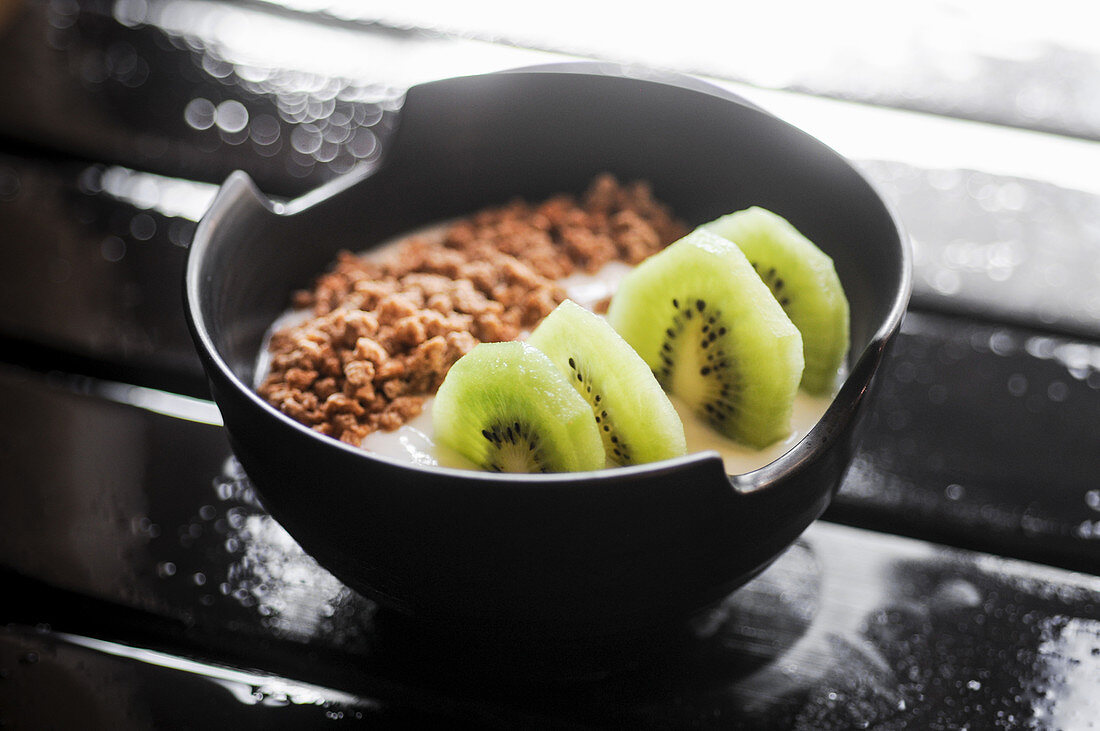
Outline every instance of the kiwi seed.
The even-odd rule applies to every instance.
[[[716,427],[722,430],[726,422],[740,410],[739,395],[741,388],[739,372],[724,343],[719,341],[728,331],[720,310],[713,308],[708,309],[705,299],[695,299],[694,306],[681,307],[679,298],[671,298],[673,308],[672,325],[665,330],[666,337],[660,347],[661,362],[654,375],[665,390],[671,390],[677,365],[676,347],[691,347],[692,341],[676,343],[677,338],[682,338],[686,328],[697,312],[703,318],[699,337],[695,342],[703,357],[691,360],[700,364],[697,374],[706,382],[701,390],[705,395],[698,405],[706,419]]]
[[[561,472],[599,469],[605,465],[603,442],[592,418],[590,408],[554,362],[539,350],[520,341],[478,344],[452,366],[436,394],[432,410],[437,442],[459,453],[478,467],[496,472]]]
[[[794,396],[804,367],[800,334],[742,251],[732,242],[705,229],[698,229],[640,264],[622,281],[608,309],[608,321],[649,365],[658,383],[725,435],[759,449],[789,435]]]
[[[590,409],[594,426],[601,438],[607,463],[614,465],[641,464],[686,454],[686,442],[681,421],[648,365],[604,319],[569,300],[565,300],[547,316],[531,334],[526,342],[547,354]]]
[[[492,445],[485,466],[487,470],[497,472],[513,471],[540,472],[544,473],[550,471],[540,445],[541,441],[537,431],[524,422],[514,421],[507,423],[497,423],[481,430],[482,436]]]
[[[576,357],[570,356],[567,361],[573,376],[580,383],[582,394],[592,406],[595,420],[600,429],[608,457],[613,462],[619,464],[629,464],[633,462],[630,449],[627,445],[626,440],[621,438],[614,420],[606,408],[596,408],[603,399],[599,389],[594,387],[593,380],[588,369],[578,365]]]

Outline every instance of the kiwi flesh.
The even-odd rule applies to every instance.
[[[568,472],[600,469],[605,466],[603,442],[588,405],[549,358],[539,350],[523,342],[479,343],[452,366],[437,392],[432,409],[432,417],[437,441],[461,454],[482,469],[500,472]]]
[[[557,306],[530,335],[526,342],[548,355],[590,407],[602,439],[608,464],[623,465],[647,463],[686,454],[686,440],[681,420],[647,364],[639,356],[603,318],[568,299]]]
[[[799,332],[738,247],[729,240],[701,227],[641,263],[623,279],[609,306],[607,321],[637,351],[665,390],[675,394],[723,435],[759,449],[788,436],[793,406],[804,366],[802,340]]]
[[[849,305],[831,258],[782,217],[762,207],[753,207],[721,217],[703,226],[709,230],[736,243],[767,285],[802,335],[805,365],[801,386],[808,393],[825,396],[834,390],[849,347]]]

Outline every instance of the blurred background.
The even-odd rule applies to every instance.
[[[0,578],[8,587],[0,621],[0,721],[14,726],[179,727],[225,718],[244,728],[359,721],[387,725],[851,728],[961,726],[1091,728],[1100,714],[1100,222],[1100,48],[1096,10],[1087,2],[870,2],[675,3],[656,12],[600,2],[490,3],[155,0],[0,0],[0,467]],[[681,71],[726,86],[818,137],[860,166],[894,208],[913,241],[915,291],[902,333],[887,363],[866,438],[832,509],[778,565],[692,628],[691,641],[625,674],[600,672],[549,690],[490,675],[453,642],[417,636],[324,573],[267,515],[231,456],[183,321],[181,279],[187,245],[218,184],[233,170],[245,169],[272,198],[293,198],[360,166],[374,166],[399,120],[404,89],[423,80],[578,58],[595,59],[639,73]]]

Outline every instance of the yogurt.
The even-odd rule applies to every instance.
[[[740,444],[721,435],[674,396],[669,396],[683,423],[688,453],[710,450],[717,451],[723,460],[728,474],[740,474],[751,471],[772,462],[791,448],[819,421],[831,402],[831,397],[814,397],[799,390],[795,398],[792,416],[791,431],[787,438],[760,450]],[[433,396],[425,399],[422,413],[394,431],[374,431],[362,440],[361,447],[365,450],[413,465],[476,469],[475,465],[461,455],[435,441],[431,416]],[[613,295],[623,277],[631,270],[631,265],[613,260],[593,274],[579,272],[559,280],[568,298],[589,309]],[[308,313],[289,311],[280,317],[269,330],[257,362],[255,386],[262,383],[271,365],[267,345],[272,333],[281,328],[308,319]],[[384,256],[389,244],[372,252],[370,256]]]
[[[717,451],[723,460],[728,474],[741,474],[761,467],[775,460],[791,448],[818,422],[831,402],[829,398],[811,396],[800,391],[795,398],[791,434],[785,439],[759,450],[740,444],[722,436],[674,396],[670,398],[684,425],[687,449],[691,453],[707,450]],[[431,415],[433,396],[425,399],[424,412],[392,432],[376,431],[364,438],[361,445],[365,450],[416,465],[436,465],[456,468],[477,469],[473,464],[452,450],[435,443]]]
[[[740,474],[751,471],[772,462],[794,446],[820,419],[831,402],[831,398],[810,396],[800,390],[795,397],[790,435],[785,439],[759,450],[733,441],[721,435],[675,396],[669,398],[684,424],[688,453],[714,449],[722,457],[728,474]],[[429,396],[420,415],[392,432],[377,431],[369,434],[360,445],[369,451],[414,464],[476,469],[472,463],[453,451],[435,443],[431,419],[432,400]],[[631,269],[630,265],[613,260],[594,274],[576,273],[559,281],[569,298],[590,310],[599,302],[613,295],[622,279]]]

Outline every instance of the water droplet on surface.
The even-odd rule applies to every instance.
[[[148,8],[146,0],[116,0],[112,9],[112,15],[116,21],[123,25],[131,28],[140,25],[146,21],[148,12]]]
[[[961,287],[961,279],[958,273],[951,270],[941,269],[935,273],[930,282],[931,286],[941,295],[948,296],[958,293]]]
[[[937,405],[941,405],[946,402],[948,393],[947,388],[941,384],[934,384],[928,388],[928,398],[930,403]]]
[[[946,608],[951,607],[976,607],[980,605],[982,600],[982,595],[974,584],[962,579],[951,579],[939,584],[932,598],[933,603],[940,607]]]
[[[194,234],[195,229],[195,225],[192,221],[188,221],[176,219],[171,221],[168,228],[168,239],[173,245],[185,248],[189,246]]]
[[[113,262],[118,262],[125,256],[126,250],[125,242],[120,238],[116,236],[107,236],[101,243],[100,251],[102,256],[106,261]]]
[[[137,241],[148,241],[155,235],[157,227],[154,219],[148,213],[139,213],[130,221],[130,233]]]
[[[1026,377],[1022,374],[1017,373],[1010,376],[1007,383],[1008,390],[1010,394],[1016,397],[1020,397],[1026,394],[1028,383]]]
[[[279,139],[281,135],[281,126],[278,120],[268,114],[260,114],[255,117],[252,122],[249,129],[250,138],[256,143],[263,146],[271,145]]]
[[[184,113],[184,118],[188,125],[197,130],[207,130],[215,124],[216,108],[212,102],[204,98],[197,98],[191,100],[185,108]]]
[[[1069,389],[1066,383],[1061,381],[1053,381],[1048,385],[1047,392],[1048,397],[1051,401],[1060,403],[1065,401],[1068,396]]]
[[[227,79],[233,72],[233,65],[208,51],[202,58],[201,63],[202,69],[213,78],[220,79]]]
[[[291,134],[291,143],[295,150],[306,155],[311,155],[319,150],[322,144],[323,139],[319,129],[315,126],[311,124],[305,124],[297,126]]]
[[[237,133],[242,131],[248,126],[249,114],[247,108],[239,101],[230,99],[222,102],[217,106],[215,114],[215,122],[219,129],[228,133]]]
[[[357,159],[365,159],[373,157],[377,152],[379,148],[378,140],[376,135],[368,129],[362,128],[355,131],[354,135],[346,145],[350,153]]]
[[[231,528],[238,530],[244,525],[245,517],[245,512],[239,507],[229,508],[226,514],[226,518]]]

